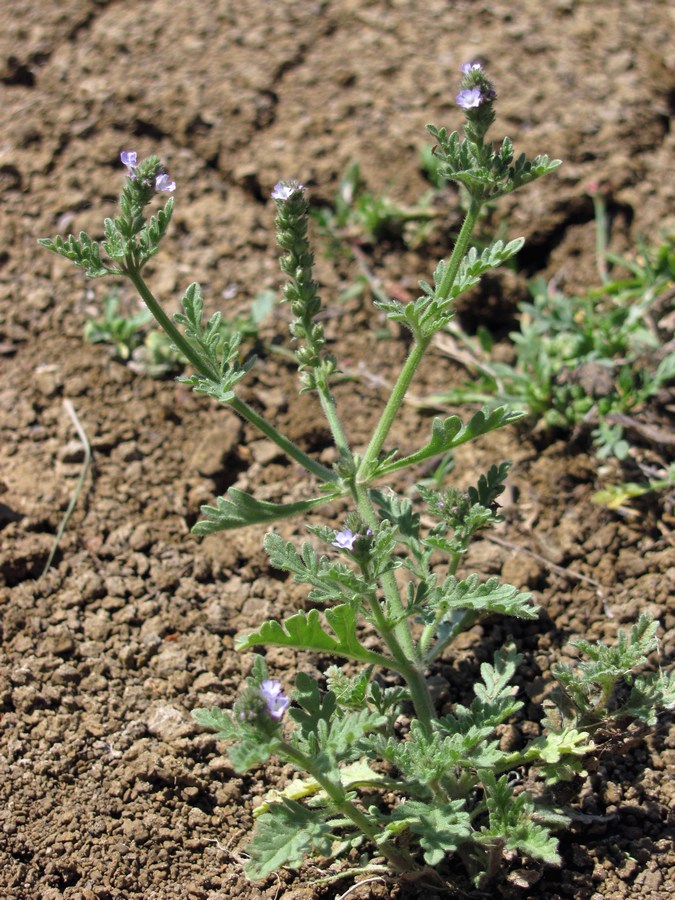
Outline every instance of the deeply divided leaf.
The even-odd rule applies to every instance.
[[[282,866],[298,868],[308,854],[325,856],[330,854],[332,841],[329,827],[325,820],[325,813],[319,809],[311,810],[298,802],[284,798],[281,803],[272,805],[268,812],[258,818],[253,839],[246,849],[251,857],[244,870],[250,880],[260,880],[275,872]]]

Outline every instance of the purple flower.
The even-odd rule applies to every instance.
[[[482,71],[482,65],[479,63],[464,63],[461,67],[461,71],[465,76],[469,74],[473,71]]]
[[[137,153],[134,151],[122,151],[120,154],[120,158],[123,165],[127,166],[129,168],[135,168],[137,164]]]
[[[279,721],[290,704],[290,698],[284,695],[281,683],[275,680],[265,680],[260,685],[260,693],[265,702],[269,715],[274,719]]]
[[[172,181],[169,181],[169,176],[165,173],[161,173],[156,176],[154,186],[156,191],[168,192],[170,193],[176,190],[176,183]]]
[[[136,151],[122,151],[120,154],[120,159],[123,165],[127,166],[127,173],[130,178],[135,179],[136,175],[134,171],[137,165],[137,155]]]
[[[478,88],[463,89],[457,94],[456,99],[457,104],[463,109],[468,110],[478,108],[482,103],[484,99],[482,91]]]
[[[291,197],[293,193],[299,190],[304,191],[304,186],[295,181],[280,181],[275,186],[271,195],[274,200],[285,201]]]
[[[355,541],[359,538],[359,533],[353,533],[348,527],[342,531],[335,534],[335,539],[331,545],[340,549],[353,550]]]

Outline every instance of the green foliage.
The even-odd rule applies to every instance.
[[[293,573],[295,582],[311,585],[313,589],[308,598],[315,602],[343,602],[349,604],[357,603],[360,597],[375,589],[375,580],[367,579],[347,565],[330,560],[324,555],[318,556],[310,543],[302,544],[301,554],[297,553],[292,543],[284,543],[278,535],[272,533],[265,536],[264,545],[274,568]]]
[[[120,197],[120,215],[104,221],[105,240],[100,243],[92,239],[82,231],[77,238],[70,234],[65,241],[59,236],[53,239],[39,239],[41,245],[83,268],[89,277],[101,277],[107,275],[127,275],[133,270],[140,272],[150,258],[156,254],[169,225],[173,210],[173,198],[169,198],[163,208],[146,220],[144,214],[145,208],[155,196],[155,178],[162,171],[159,159],[152,155],[138,165],[133,178],[128,177]],[[113,263],[107,263],[101,259],[102,250]]]
[[[430,734],[423,729],[418,721],[412,721],[407,741],[377,736],[363,744],[369,754],[392,763],[404,776],[408,791],[411,795],[430,798],[433,794],[441,792],[444,782],[450,794],[457,785],[457,770],[464,769],[471,771],[477,768],[488,768],[497,764],[504,756],[497,746],[497,741],[487,741],[484,732],[476,728],[470,728],[465,733],[446,734],[436,731]]]
[[[444,623],[447,616],[457,609],[479,611],[483,613],[508,615],[521,618],[534,619],[538,618],[538,608],[530,602],[531,596],[530,592],[520,593],[516,587],[501,583],[498,578],[491,578],[480,584],[478,574],[473,574],[460,581],[454,576],[448,576],[438,590],[431,595],[427,604],[429,611],[435,613],[442,612],[443,616],[439,624]]]
[[[495,199],[553,171],[561,164],[561,160],[551,160],[544,154],[528,160],[524,153],[515,158],[512,142],[505,137],[500,148],[486,153],[485,145],[468,140],[462,140],[458,132],[448,133],[446,129],[428,125],[427,129],[437,143],[434,153],[441,162],[438,169],[439,176],[462,184],[473,194],[477,192],[486,198]]]
[[[283,289],[283,300],[289,304],[293,317],[289,330],[296,344],[295,354],[304,390],[327,389],[328,380],[335,370],[335,362],[332,356],[325,352],[325,339],[323,325],[316,319],[321,309],[321,300],[318,293],[318,285],[313,276],[314,257],[307,238],[309,205],[302,188],[294,183],[289,183],[290,194],[286,202],[277,202],[277,241],[285,252],[280,261],[280,269],[289,277]]]
[[[241,636],[237,641],[237,648],[243,650],[262,645],[286,646],[298,649],[326,652],[370,664],[379,664],[388,662],[395,668],[395,663],[366,649],[358,640],[356,634],[356,612],[345,603],[326,611],[325,618],[337,637],[332,637],[322,625],[318,611],[312,608],[309,613],[299,612],[285,620],[282,624],[274,620],[265,621],[257,631]]]
[[[321,810],[310,810],[300,803],[285,798],[280,802],[275,804],[257,820],[254,836],[247,848],[250,858],[245,867],[246,875],[253,880],[263,879],[283,866],[299,867],[307,855],[326,856],[330,855],[332,845],[331,830],[326,821],[326,813]]]
[[[521,756],[522,762],[536,765],[545,784],[551,786],[564,781],[570,781],[575,775],[584,774],[583,759],[596,748],[587,731],[581,732],[572,727],[563,727],[562,731],[549,730],[532,742]]]
[[[278,741],[269,737],[261,737],[257,730],[246,728],[241,723],[236,723],[232,716],[216,707],[209,709],[199,708],[192,711],[192,715],[199,725],[217,732],[219,739],[236,742],[229,749],[229,755],[233,768],[238,772],[245,772],[264,763],[276,751]]]
[[[628,482],[608,487],[595,493],[592,498],[594,503],[605,506],[610,509],[619,509],[632,499],[640,497],[647,493],[665,491],[675,487],[675,463],[672,463],[665,471],[665,478],[653,478],[644,484]]]
[[[580,661],[574,667],[560,664],[553,671],[564,695],[558,699],[560,707],[567,719],[580,727],[589,728],[613,721],[617,722],[638,720],[650,725],[655,724],[657,708],[671,708],[675,703],[675,673],[665,674],[636,675],[635,671],[646,664],[648,656],[656,650],[658,645],[656,634],[658,625],[648,613],[643,613],[629,632],[619,629],[615,646],[608,646],[600,641],[592,642],[581,639],[572,640],[572,646],[587,657],[589,661]]]
[[[510,462],[498,465],[493,465],[485,475],[481,475],[476,487],[471,486],[464,492],[451,488],[444,490],[432,490],[418,485],[418,491],[427,504],[429,513],[443,520],[443,524],[434,528],[433,535],[445,534],[449,527],[455,532],[455,540],[461,536],[461,548],[466,549],[469,540],[478,529],[488,524],[493,524],[503,521],[503,517],[499,514],[496,500],[505,488],[503,484],[510,468]]]
[[[248,525],[274,521],[293,516],[328,502],[330,496],[324,496],[308,500],[285,504],[280,504],[259,500],[234,488],[229,488],[226,497],[218,497],[215,507],[207,505],[201,507],[201,512],[206,517],[193,527],[193,533],[203,536],[214,532],[242,527]]]
[[[328,242],[329,255],[343,255],[351,243],[364,241],[377,242],[387,239],[402,240],[406,243],[417,246],[429,235],[430,227],[438,216],[438,212],[433,208],[434,193],[423,196],[415,207],[407,207],[396,203],[387,197],[379,196],[367,190],[358,163],[353,163],[347,167],[340,181],[337,191],[329,204],[312,209],[311,216],[318,226],[319,232]]]
[[[498,848],[513,852],[517,851],[534,859],[539,859],[551,865],[558,865],[561,861],[557,849],[557,842],[546,825],[533,821],[536,813],[534,804],[530,796],[524,791],[516,795],[511,787],[507,776],[503,776],[497,780],[491,772],[482,772],[482,778],[485,789],[485,802],[490,824],[482,827],[476,836],[476,840],[492,850]],[[565,822],[564,817],[557,815],[554,820],[558,827]]]
[[[295,705],[288,713],[295,727],[270,735],[269,728],[260,734],[259,748],[242,729],[248,728],[250,719],[210,710],[195,710],[195,718],[231,744],[228,751],[237,770],[254,764],[271,750],[283,760],[301,763],[311,777],[292,782],[285,790],[270,792],[258,816],[246,874],[259,879],[281,864],[297,868],[308,852],[328,855],[359,842],[350,811],[358,821],[365,808],[374,829],[372,836],[378,849],[401,841],[418,843],[425,864],[436,866],[461,847],[477,867],[477,882],[485,869],[493,869],[505,852],[515,852],[556,865],[559,860],[552,830],[566,824],[565,817],[535,803],[527,792],[514,792],[507,776],[497,774],[527,764],[537,766],[552,784],[559,780],[552,773],[579,772],[579,761],[592,747],[585,734],[568,728],[540,736],[518,752],[500,750],[495,729],[522,708],[512,681],[520,659],[513,646],[497,652],[493,663],[481,665],[481,679],[474,687],[475,699],[469,708],[457,704],[452,714],[438,720],[431,731],[414,719],[405,735],[398,734],[376,701],[384,696],[368,669],[351,678],[334,666],[329,674],[330,691],[322,693],[316,680],[301,672],[296,677]],[[268,671],[259,656],[248,686],[261,684]],[[383,776],[366,763],[370,759],[389,764],[389,775]],[[367,807],[366,798],[376,791],[380,801]],[[400,796],[393,802],[382,793],[393,791]],[[404,694],[393,700],[399,709]],[[337,830],[341,832],[340,843],[335,843]]]
[[[77,238],[70,234],[65,241],[59,235],[53,239],[39,239],[39,243],[44,247],[72,262],[84,270],[89,277],[96,278],[108,275],[117,275],[122,274],[122,270],[117,267],[104,264],[101,258],[101,247],[99,242],[93,241],[85,232],[81,232]]]
[[[223,345],[230,344],[239,334],[242,344],[259,341],[261,325],[270,314],[276,302],[276,295],[271,291],[261,291],[255,296],[247,313],[237,314],[232,317],[223,317],[216,321],[216,327]],[[141,352],[134,354],[137,359],[136,368],[149,374],[154,377],[162,376],[177,369],[183,369],[187,362],[185,355],[177,348],[169,336],[162,330],[153,329],[147,333]]]
[[[650,362],[661,343],[649,323],[650,309],[675,278],[671,239],[653,254],[645,252],[643,265],[632,267],[634,278],[609,282],[581,297],[569,297],[549,288],[542,280],[531,284],[533,302],[520,304],[519,331],[511,333],[516,358],[512,364],[490,360],[491,340],[475,342],[454,324],[450,332],[470,353],[480,377],[469,386],[427,398],[429,405],[472,401],[494,407],[506,404],[547,427],[570,431],[590,420],[598,423],[591,433],[600,459],[612,456],[625,460],[630,447],[620,420],[621,415],[634,414],[649,398],[675,378],[675,353],[669,352],[656,366]]]
[[[655,647],[656,624],[642,617],[629,636],[620,635],[616,647],[576,642],[591,661],[555,671],[562,688],[557,717],[550,714],[544,732],[519,750],[502,750],[499,731],[522,707],[514,681],[520,657],[510,645],[482,664],[470,706],[451,702],[440,717],[426,676],[432,664],[462,632],[484,618],[506,615],[532,620],[539,614],[529,594],[499,580],[457,570],[476,533],[502,520],[497,504],[510,464],[494,465],[465,491],[444,483],[452,468],[447,456],[458,446],[517,420],[521,412],[494,404],[473,414],[466,425],[459,416],[436,418],[422,448],[402,458],[386,444],[409,386],[434,334],[451,321],[457,296],[478,282],[484,272],[513,258],[523,241],[494,241],[479,251],[468,243],[484,206],[493,199],[555,169],[546,156],[516,157],[508,137],[496,149],[485,138],[494,118],[495,90],[479,64],[463,68],[464,135],[430,127],[437,142],[438,178],[459,181],[468,195],[466,217],[449,258],[438,262],[432,284],[421,281],[422,296],[407,305],[380,294],[377,305],[413,334],[409,353],[366,448],[353,448],[329,385],[338,363],[328,350],[308,233],[309,199],[298,182],[280,182],[273,191],[291,331],[302,391],[316,391],[331,432],[338,460],[331,470],[309,455],[236,394],[253,360],[240,359],[245,327],[234,329],[217,312],[205,321],[201,288],[193,282],[184,294],[182,311],[171,320],[140,274],[161,244],[172,216],[172,200],[148,218],[145,209],[168,180],[159,160],[152,156],[136,165],[136,153],[124,153],[129,173],[120,196],[119,215],[105,220],[102,244],[83,234],[41,242],[94,277],[111,274],[128,276],[167,337],[170,351],[193,370],[180,380],[231,407],[322,484],[313,498],[284,504],[265,502],[234,488],[205,509],[194,532],[201,535],[304,513],[333,500],[349,497],[351,507],[342,530],[315,523],[300,550],[274,533],[264,539],[272,565],[310,588],[310,608],[261,623],[253,633],[239,637],[237,647],[279,646],[348,660],[344,670],[332,665],[326,673],[327,688],[304,671],[297,674],[293,695],[288,698],[260,655],[230,710],[196,708],[193,718],[225,741],[234,770],[244,773],[273,757],[303,773],[301,779],[266,797],[249,849],[248,877],[261,880],[283,866],[298,867],[305,858],[358,851],[366,869],[371,856],[383,856],[391,870],[407,876],[423,873],[426,866],[442,867],[457,850],[479,883],[497,874],[505,858],[514,854],[559,864],[554,829],[565,821],[512,782],[513,772],[527,769],[527,783],[552,785],[582,770],[584,756],[594,748],[589,736],[600,723],[654,722],[657,709],[675,703],[675,679],[662,674],[634,675]],[[531,377],[553,361],[577,362],[583,352],[602,367],[615,351],[627,358],[616,379],[626,410],[636,397],[632,352],[649,344],[640,317],[614,303],[616,316],[586,306],[587,320],[545,295],[527,311],[533,328],[519,340],[524,360],[531,356],[533,371],[514,369],[522,392],[565,382]],[[331,227],[350,227],[357,208],[360,226],[374,235],[404,213],[360,191],[359,171],[352,169],[342,184]],[[443,458],[432,482],[419,487],[421,502],[374,487],[374,481],[435,457]],[[675,365],[668,358],[638,386],[643,395],[672,378]],[[657,282],[671,257],[659,255],[648,275]],[[127,322],[109,330],[123,336]],[[552,349],[536,360],[550,337]],[[574,409],[574,390],[565,401]],[[311,541],[328,545],[320,553]]]
[[[120,315],[118,311],[119,307],[119,297],[113,293],[109,293],[103,299],[103,315],[100,319],[90,320],[85,324],[84,335],[85,340],[91,343],[108,343],[114,346],[116,356],[122,360],[128,360],[140,342],[143,329],[151,317],[150,313],[145,309],[131,316]]]
[[[265,762],[280,747],[278,723],[270,719],[260,705],[259,690],[261,685],[268,677],[267,665],[261,656],[256,656],[251,674],[246,680],[246,687],[241,697],[234,705],[232,714],[215,707],[194,709],[191,714],[197,723],[216,732],[218,737],[231,743],[229,757],[236,772],[244,772]]]
[[[188,287],[182,302],[183,312],[175,315],[175,322],[184,327],[184,336],[188,345],[203,362],[205,368],[211,372],[207,375],[198,372],[190,376],[181,377],[180,380],[192,385],[195,392],[205,394],[224,402],[234,399],[234,387],[252,366],[254,357],[242,365],[239,361],[239,348],[242,338],[240,334],[233,334],[228,338],[224,337],[221,329],[222,315],[219,311],[212,315],[205,326],[202,321],[203,307],[203,299],[200,286],[194,282]]]
[[[373,669],[372,667],[363,668],[356,676],[350,677],[341,669],[337,666],[332,666],[325,672],[328,688],[336,698],[339,705],[344,709],[360,708],[364,706],[370,690],[370,681]]]
[[[457,850],[471,836],[471,822],[469,813],[463,809],[464,801],[458,800],[440,804],[429,804],[412,800],[401,804],[392,811],[391,821],[395,826],[395,832],[400,833],[402,825],[412,834],[418,836],[425,862],[431,866],[439,865],[448,854]]]
[[[439,719],[439,725],[443,731],[449,734],[464,734],[470,729],[487,729],[486,735],[491,734],[494,729],[515,714],[523,705],[521,701],[515,699],[515,690],[511,682],[522,659],[512,645],[497,652],[494,659],[494,665],[483,663],[480,668],[482,680],[474,685],[475,698],[470,707],[456,704],[453,714]]]
[[[269,813],[284,819],[294,802],[309,802],[307,826],[312,831],[331,821],[332,836],[339,825],[341,840],[333,847],[347,848],[360,839],[353,827],[365,810],[377,830],[371,837],[378,849],[414,840],[426,865],[438,866],[459,847],[474,867],[477,885],[487,872],[496,871],[504,854],[516,853],[553,865],[560,864],[554,830],[565,826],[565,817],[535,802],[527,791],[515,791],[506,773],[525,766],[549,786],[583,772],[583,759],[595,748],[587,730],[595,722],[654,721],[656,709],[675,704],[675,678],[659,675],[633,678],[632,674],[656,645],[656,624],[644,615],[628,636],[621,633],[614,648],[579,640],[574,645],[592,658],[574,671],[561,667],[555,673],[569,695],[560,702],[561,719],[549,718],[547,731],[516,751],[500,749],[497,730],[523,707],[512,682],[521,658],[512,645],[497,652],[492,663],[482,663],[470,706],[455,704],[452,712],[432,722],[430,728],[415,718],[403,735],[392,724],[410,694],[384,691],[372,678],[374,665],[398,670],[398,660],[366,648],[358,638],[358,615],[367,613],[362,594],[370,590],[368,549],[377,543],[372,535],[359,547],[355,538],[351,552],[353,582],[349,566],[304,544],[300,553],[276,535],[267,535],[266,547],[275,566],[292,573],[297,580],[320,588],[324,604],[353,593],[349,601],[324,609],[325,626],[318,610],[298,613],[282,623],[266,622],[255,633],[240,640],[242,650],[261,644],[307,649],[364,662],[368,667],[351,676],[334,666],[327,672],[329,691],[322,693],[316,680],[300,672],[296,680],[295,706],[288,712],[294,726],[275,753],[297,764],[300,758],[311,778],[269,798]],[[507,614],[535,619],[537,612],[528,595],[493,578],[481,584],[476,574],[460,579],[450,574],[438,585],[435,573],[427,572],[426,589],[413,592],[408,614],[420,615],[435,636],[424,659],[432,659],[477,615]],[[387,537],[397,532],[405,549],[418,548],[417,564],[425,558],[421,523],[408,500],[375,491]],[[267,819],[262,844],[254,838],[256,866],[249,873],[267,871],[286,844],[281,836],[272,840],[272,819]],[[508,466],[493,466],[471,491],[471,498],[490,506],[498,494]],[[633,688],[622,705],[600,711],[598,696],[614,695],[618,682],[629,680]],[[399,801],[367,806],[366,794],[393,789]],[[388,765],[387,776],[376,775],[363,759]],[[346,779],[347,766],[360,765],[360,778]],[[315,533],[331,544],[334,531],[316,528]],[[298,866],[298,858],[289,851],[286,864]],[[221,728],[222,735],[233,740],[233,729]],[[255,758],[244,742],[243,754]],[[424,648],[426,628],[419,640]]]
[[[432,424],[432,434],[428,443],[415,453],[401,459],[382,464],[376,472],[378,477],[423,461],[451,450],[481,435],[518,421],[522,418],[522,413],[513,411],[507,407],[499,407],[491,409],[486,407],[474,414],[465,426],[460,417],[455,415],[443,419],[435,417]]]
[[[104,297],[102,318],[89,320],[84,327],[84,339],[91,343],[107,343],[113,345],[116,357],[126,362],[136,371],[146,373],[154,377],[161,377],[172,371],[183,369],[187,361],[185,356],[162,330],[146,328],[153,317],[147,308],[131,316],[120,315],[118,294],[110,293]],[[267,318],[275,301],[275,295],[269,291],[262,291],[255,297],[247,314],[229,319],[218,316],[212,318],[207,327],[211,341],[221,347],[239,347],[238,341],[258,340],[261,323]],[[199,291],[198,285],[191,285],[187,292]],[[185,319],[179,316],[180,323],[185,323]]]
[[[360,756],[359,742],[366,734],[383,726],[387,720],[380,713],[369,708],[368,703],[362,703],[358,710],[349,710],[338,706],[336,695],[329,691],[321,696],[317,682],[302,672],[296,676],[296,689],[295,698],[300,708],[291,708],[289,715],[298,726],[293,735],[292,744],[318,760],[320,753],[329,758],[331,768],[344,761],[351,762]]]
[[[461,293],[478,284],[482,275],[491,268],[498,268],[511,259],[521,250],[524,243],[524,238],[519,238],[504,244],[503,240],[498,240],[479,253],[475,247],[471,247],[461,262],[454,289]]]

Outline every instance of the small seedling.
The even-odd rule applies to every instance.
[[[90,343],[107,343],[113,346],[117,358],[124,361],[129,360],[136,348],[140,345],[145,327],[153,317],[145,307],[134,315],[128,316],[118,314],[119,304],[119,296],[114,293],[108,293],[103,300],[103,315],[100,319],[89,320],[85,325],[83,338]]]
[[[610,486],[596,492],[592,498],[593,502],[613,510],[625,510],[626,504],[633,500],[650,493],[668,492],[675,487],[675,462],[666,469],[664,477],[655,477],[655,474],[644,483],[628,482]]]
[[[359,165],[355,162],[346,169],[331,205],[317,207],[311,211],[312,218],[317,223],[319,232],[328,242],[328,251],[331,256],[350,255],[350,244],[369,242],[376,243],[386,239],[419,245],[426,230],[425,226],[439,218],[440,212],[431,205],[432,195],[425,195],[414,208],[398,204],[386,197],[377,195],[367,190],[362,178]]]

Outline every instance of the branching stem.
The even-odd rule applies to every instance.
[[[158,323],[177,347],[199,373],[214,383],[220,382],[218,376],[205,362],[164,311],[138,270],[127,261],[127,274],[144,302]],[[256,427],[286,453],[291,458],[322,481],[328,483],[336,483],[339,479],[333,471],[322,465],[303,452],[297,445],[281,433],[244,401],[236,397],[229,402],[233,410]]]
[[[320,786],[330,799],[333,808],[354,823],[359,830],[366,835],[387,859],[395,870],[402,872],[408,872],[417,868],[414,861],[406,851],[398,848],[389,841],[381,841],[377,827],[357,806],[346,798],[344,788],[325,776],[314,764],[314,760],[285,741],[280,741],[278,747],[278,754],[308,773]]]

